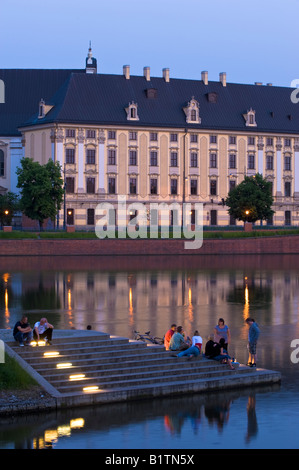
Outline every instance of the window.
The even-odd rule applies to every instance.
[[[257,126],[256,121],[255,112],[251,107],[249,111],[246,112],[248,113],[244,115],[244,118],[246,122],[246,126],[256,127]]]
[[[95,210],[91,208],[87,209],[87,225],[95,225]]]
[[[210,195],[217,195],[217,180],[213,179],[211,179],[210,182]]]
[[[129,140],[137,140],[137,132],[130,132],[129,135]]]
[[[111,194],[115,194],[116,192],[116,181],[115,177],[109,177],[108,180],[108,193]]]
[[[289,171],[291,170],[291,157],[289,156],[285,156],[284,159],[284,170]]]
[[[150,141],[157,141],[158,139],[158,134],[156,133],[150,133]]]
[[[196,134],[190,134],[190,141],[193,143],[197,143],[198,141],[198,135]]]
[[[255,137],[248,137],[248,145],[255,145]]]
[[[158,164],[158,156],[157,151],[151,151],[150,154],[150,165],[153,166],[157,166]]]
[[[135,165],[137,165],[137,151],[135,150],[130,150],[129,155],[129,165],[137,166]]]
[[[291,139],[287,139],[289,138],[285,139],[285,142],[284,140],[285,143],[286,148],[287,147],[291,147]]]
[[[91,177],[88,177],[86,180],[86,192],[89,194],[94,194],[95,192],[95,178]]]
[[[5,174],[5,161],[4,154],[3,150],[0,150],[0,176],[2,176],[2,178]]]
[[[177,195],[177,188],[178,190],[177,180],[176,178],[172,178],[171,181],[171,195]]]
[[[195,109],[191,110],[190,116],[190,120],[193,121],[197,121],[197,113]]]
[[[232,169],[236,169],[236,155],[234,154],[229,154],[229,168]]]
[[[108,165],[116,165],[116,150],[114,149],[109,149],[108,152]]]
[[[273,146],[273,138],[267,138],[266,141],[266,145],[269,146]]]
[[[236,186],[236,180],[229,180],[229,192],[235,188]]]
[[[173,142],[177,142],[178,140],[178,135],[174,133],[171,133],[170,136],[170,141]]]
[[[86,156],[86,163],[89,164],[95,164],[95,149],[87,149]]]
[[[285,211],[285,225],[291,225],[291,211]]]
[[[191,195],[197,195],[197,187],[198,187],[197,183],[197,179],[191,179],[190,184],[190,191]]]
[[[217,154],[215,153],[211,153],[210,156],[210,168],[217,168]]]
[[[109,131],[108,132],[108,139],[113,140],[117,139],[116,138],[116,132],[111,130]]]
[[[285,188],[285,197],[291,197],[291,182],[285,182],[284,186]]]
[[[216,144],[217,142],[217,136],[215,135],[211,135],[210,138],[210,144]]]
[[[255,156],[253,155],[248,155],[248,169],[254,169],[255,167]]]
[[[66,148],[66,163],[69,164],[74,164],[75,162],[75,149],[73,148]]]
[[[86,137],[88,138],[92,138],[93,140],[96,136],[96,131],[94,130],[87,130],[86,133]]]
[[[267,155],[266,158],[266,169],[268,170],[272,170],[274,169],[273,165],[274,161],[273,155]]]
[[[66,137],[73,138],[75,137],[75,129],[66,129]]]
[[[72,194],[74,193],[75,185],[75,178],[73,177],[66,177],[65,182],[65,189],[67,194]]]
[[[234,136],[229,136],[229,144],[236,144],[236,137]]]
[[[158,195],[158,183],[157,178],[151,178],[150,181],[150,194],[156,195],[157,193]]]
[[[137,107],[138,107],[136,103],[132,102],[131,102],[125,110],[127,114],[127,120],[133,120],[138,121],[139,119],[139,117],[137,111]]]
[[[217,225],[217,210],[211,210],[210,213],[211,225]]]
[[[177,167],[178,165],[178,153],[176,152],[171,152],[170,159],[170,166],[173,167]]]
[[[190,166],[193,167],[198,167],[198,157],[197,152],[191,152],[190,157]]]
[[[130,177],[129,182],[129,188],[130,194],[137,194],[137,181],[136,177]]]

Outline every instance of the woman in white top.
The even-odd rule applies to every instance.
[[[196,330],[192,338],[192,346],[189,348],[181,352],[177,355],[177,357],[181,357],[186,356],[190,359],[191,359],[200,355],[202,344],[202,338],[199,334],[198,330]]]

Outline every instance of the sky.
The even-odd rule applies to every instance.
[[[293,80],[299,79],[298,42],[299,33],[298,24],[299,0],[106,0],[50,0],[0,0],[0,68],[84,68],[90,40],[98,65],[98,73],[109,74],[122,74],[123,65],[130,65],[131,75],[142,75],[144,66],[150,66],[152,76],[162,76],[162,68],[170,68],[170,78],[201,79],[201,71],[208,71],[210,80],[219,80],[219,72],[227,72],[227,82],[252,84],[256,82],[271,83],[278,86],[289,86]]]

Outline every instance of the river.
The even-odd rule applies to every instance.
[[[244,321],[249,316],[254,317],[262,331],[258,347],[258,367],[281,371],[282,381],[280,385],[221,392],[83,408],[47,413],[0,418],[0,449],[9,449],[186,449],[299,449],[297,433],[299,418],[299,351],[295,341],[299,336],[299,256],[201,256],[189,255],[174,257],[107,257],[0,257],[0,328],[12,328],[23,313],[27,314],[31,325],[44,315],[56,329],[85,329],[89,324],[95,330],[132,338],[134,329],[143,332],[150,330],[154,335],[163,336],[173,322],[182,326],[190,336],[197,328],[205,341],[221,316],[231,331],[230,353],[243,363],[247,362],[247,340],[248,328]]]

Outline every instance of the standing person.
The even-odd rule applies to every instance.
[[[14,327],[13,332],[13,336],[15,340],[19,342],[19,346],[23,347],[24,345],[24,341],[28,342],[29,344],[32,339],[32,330],[28,322],[28,319],[26,315],[23,315],[23,316],[20,321],[17,322]]]
[[[248,336],[248,347],[249,357],[247,365],[251,367],[256,367],[256,352],[257,342],[260,334],[260,330],[257,323],[256,323],[254,319],[249,317],[245,321],[249,327]]]
[[[223,318],[219,318],[218,323],[215,327],[214,330],[214,341],[218,343],[219,343],[221,338],[223,338],[225,343],[224,348],[227,352],[228,350],[228,345],[230,342],[230,331],[228,327],[225,323]]]
[[[51,346],[52,339],[53,325],[49,324],[46,318],[41,318],[41,320],[35,323],[34,327],[33,336],[36,341],[38,341],[41,339],[47,339],[47,344]]]
[[[175,332],[176,330],[176,324],[172,324],[170,329],[166,332],[164,339],[164,345],[166,350],[169,350],[169,345],[171,338]]]
[[[186,355],[190,359],[191,359],[200,355],[202,344],[202,338],[199,334],[198,330],[196,330],[192,338],[192,345],[187,349],[181,352],[176,356],[178,357],[182,357]]]

